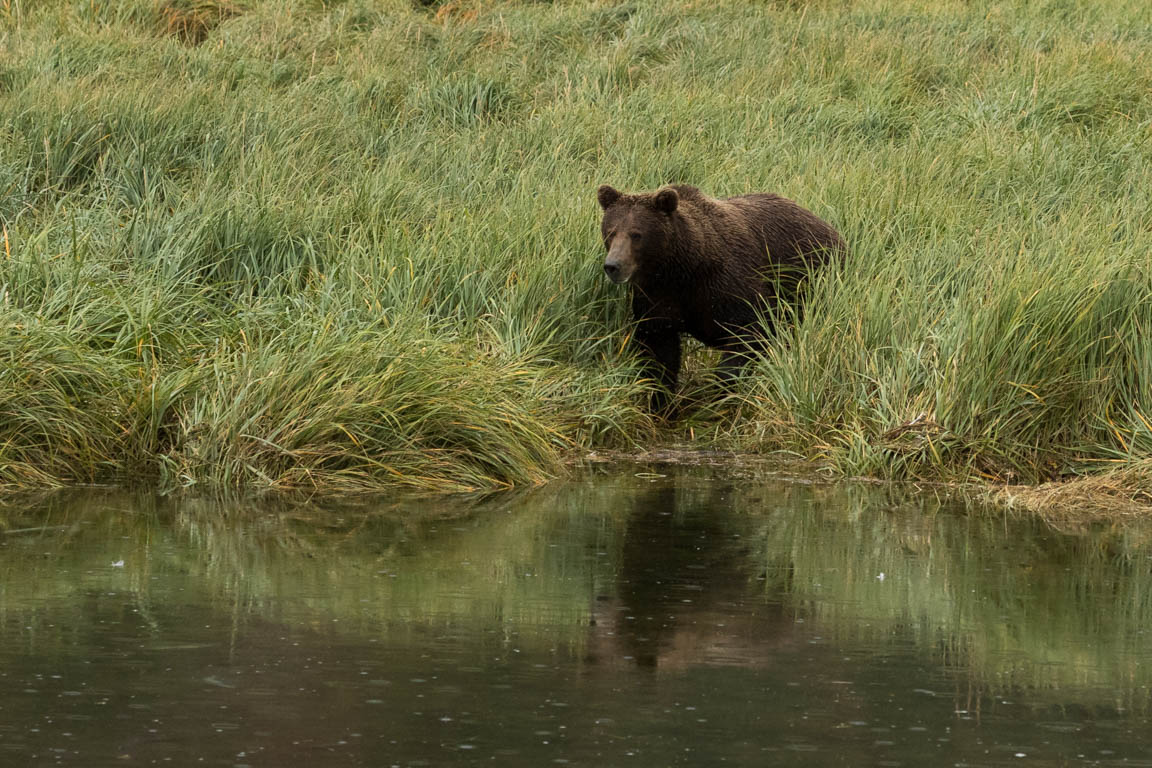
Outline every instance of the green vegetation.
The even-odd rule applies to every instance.
[[[1124,495],[1152,489],[1152,166],[1152,7],[1141,1],[940,2],[493,2],[130,0],[0,0],[0,485],[136,482],[164,485],[368,488],[391,484],[456,489],[542,481],[586,448],[628,448],[689,440],[698,447],[796,451],[846,474],[1030,482],[1109,471]],[[691,182],[716,195],[768,189],[788,195],[837,224],[854,249],[846,268],[815,280],[811,307],[728,402],[698,407],[674,427],[651,424],[627,353],[624,299],[601,278],[596,184],[650,189],[669,181]],[[706,384],[707,352],[692,355],[688,397]]]

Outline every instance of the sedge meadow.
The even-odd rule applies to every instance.
[[[897,0],[762,2],[484,2],[144,0],[1,0],[0,22],[0,485],[8,489],[91,483],[139,483],[162,488],[477,489],[543,482],[591,451],[633,452],[662,445],[803,457],[837,475],[1022,485],[1061,481],[1044,499],[1089,497],[1147,504],[1152,490],[1152,6],[1144,2],[904,2]],[[687,358],[686,417],[669,426],[649,419],[629,346],[626,299],[602,275],[597,184],[638,190],[685,182],[717,196],[769,190],[792,198],[838,227],[852,248],[843,268],[817,276],[801,321],[778,337],[727,400],[707,399],[712,353],[694,347]]]

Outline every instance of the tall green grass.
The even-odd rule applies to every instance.
[[[103,482],[368,488],[394,483],[452,489],[541,481],[583,449],[679,441],[752,450],[792,449],[851,474],[1037,481],[1118,467],[1139,478],[1152,459],[1152,190],[1148,144],[1152,131],[1152,10],[1139,2],[649,2],[245,2],[11,2],[0,3],[0,484]],[[853,247],[844,270],[817,277],[803,321],[773,345],[733,398],[668,428],[650,423],[627,351],[625,301],[600,276],[596,184],[648,189],[669,181],[691,182],[718,196],[767,189],[790,196],[837,224]],[[704,381],[709,354],[690,357],[689,392]]]

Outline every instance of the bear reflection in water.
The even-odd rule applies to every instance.
[[[725,503],[723,484],[703,494],[670,486],[655,487],[638,498],[623,541],[615,595],[599,595],[593,607],[586,661],[593,664],[675,669],[701,665],[757,666],[772,663],[772,652],[793,643],[795,625],[781,604],[788,589],[787,576],[782,582],[774,577],[772,591],[766,589],[765,564],[753,554],[748,534],[731,528],[709,510]],[[693,497],[686,504],[682,494]]]

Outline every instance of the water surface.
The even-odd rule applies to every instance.
[[[440,766],[459,765],[711,766],[1152,765],[1152,528],[1133,525],[1062,530],[891,488],[813,485],[778,479],[738,480],[708,469],[655,468],[478,499],[226,503],[103,492],[72,493],[0,505],[0,765]]]

